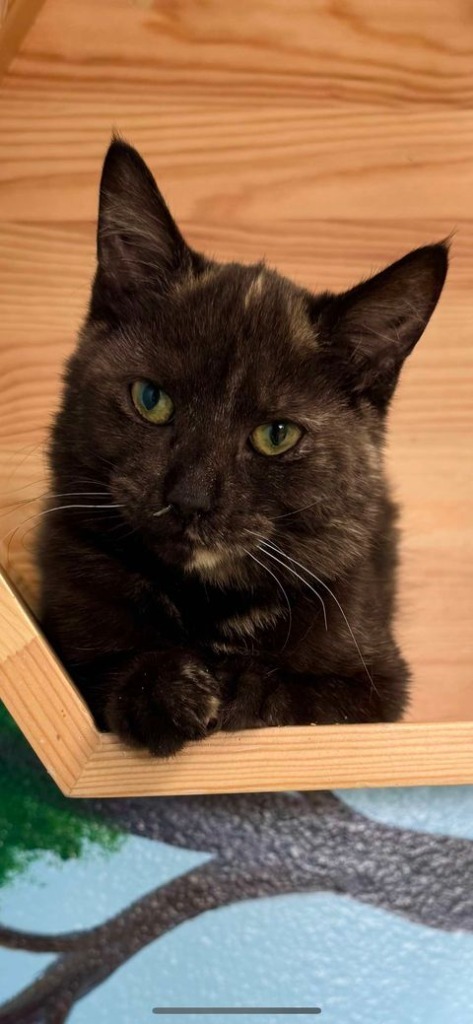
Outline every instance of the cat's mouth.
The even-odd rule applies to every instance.
[[[228,562],[232,554],[233,545],[225,544],[219,536],[209,529],[204,530],[196,524],[174,524],[168,519],[165,525],[163,520],[158,537],[154,537],[156,544],[165,560],[183,566],[186,570],[211,571],[224,562]]]
[[[234,531],[230,532],[228,542],[225,536],[226,531],[223,526],[196,517],[188,522],[178,521],[177,516],[163,516],[159,521],[159,534],[155,539],[160,555],[164,561],[179,567],[187,573],[196,573],[201,577],[210,581],[222,583],[241,571],[242,561],[246,556],[246,544],[239,545]]]

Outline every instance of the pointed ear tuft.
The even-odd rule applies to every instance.
[[[322,321],[331,355],[344,363],[347,378],[352,392],[365,395],[380,406],[386,405],[393,393],[402,364],[420,338],[436,306],[444,284],[448,265],[448,243],[442,242],[415,250],[373,277],[343,294],[332,298],[322,312]]]
[[[98,270],[95,289],[109,300],[124,298],[144,284],[160,292],[169,277],[179,269],[189,251],[147,166],[136,150],[114,134],[105,159],[101,176],[97,242]]]

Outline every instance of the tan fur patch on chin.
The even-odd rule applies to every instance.
[[[228,553],[224,550],[210,550],[206,548],[196,549],[191,559],[187,564],[186,568],[189,570],[199,571],[204,573],[212,571],[226,558],[228,558]]]
[[[191,558],[185,566],[186,572],[194,572],[198,573],[200,577],[211,583],[218,584],[227,582],[230,575],[232,576],[233,560],[231,552],[225,548],[220,548],[210,549],[202,547],[203,548],[196,548]]]
[[[238,552],[225,548],[208,549],[202,547],[195,550],[191,558],[184,567],[186,572],[195,572],[207,582],[218,586],[227,584],[231,580],[242,585],[245,581],[246,577],[243,567],[242,559],[238,557]]]

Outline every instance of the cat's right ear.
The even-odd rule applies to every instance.
[[[416,249],[369,279],[340,295],[320,297],[314,308],[321,336],[325,336],[325,352],[331,363],[332,377],[338,379],[351,396],[364,397],[382,410],[386,409],[394,391],[402,365],[421,337],[438,302],[446,277],[448,265],[448,240]]]
[[[98,265],[91,306],[116,306],[147,288],[152,292],[163,292],[170,278],[190,259],[190,252],[145,162],[134,148],[122,140],[114,137],[106,155],[101,176],[97,240],[97,255]]]

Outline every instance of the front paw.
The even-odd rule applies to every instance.
[[[117,682],[110,691],[105,710],[105,717],[108,728],[133,746],[143,746],[156,756],[166,757],[176,753],[187,741],[201,739],[218,728],[221,703],[221,683],[195,655],[178,651],[167,651],[138,656],[135,665],[125,678]]]

